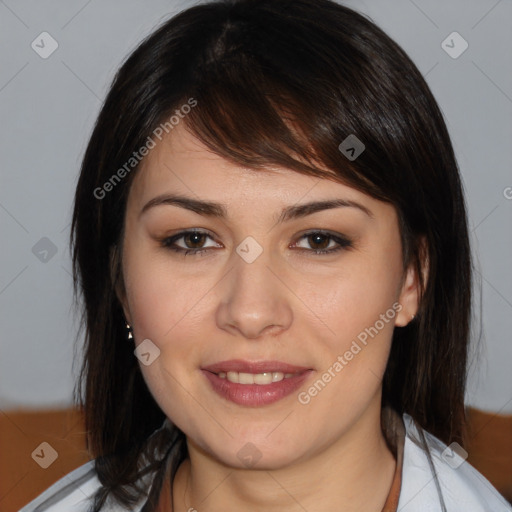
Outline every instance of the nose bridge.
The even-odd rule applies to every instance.
[[[228,274],[221,292],[217,313],[217,323],[220,328],[240,334],[247,338],[256,338],[262,335],[263,331],[270,330],[276,331],[288,328],[291,322],[292,314],[285,287],[276,276],[273,268],[271,254],[266,251],[251,237],[247,237],[236,249],[232,256],[232,263],[234,267]]]

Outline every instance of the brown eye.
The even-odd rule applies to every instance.
[[[179,253],[182,253],[183,255],[205,253],[214,246],[203,246],[207,239],[213,239],[207,232],[197,231],[184,231],[160,241],[162,246]],[[183,240],[182,245],[176,242]]]
[[[341,235],[336,235],[328,232],[318,231],[313,231],[303,235],[299,240],[305,240],[311,249],[299,246],[300,249],[315,254],[328,254],[333,253],[342,249],[347,249],[352,247],[352,241]]]
[[[331,241],[329,236],[315,233],[307,236],[308,241],[313,248],[316,249],[321,249],[321,250],[325,249],[329,246],[330,242]]]
[[[183,237],[182,237],[185,242],[185,245],[189,248],[195,249],[197,248],[201,248],[201,247],[205,240],[206,236],[204,233],[195,232],[184,235]]]
[[[206,254],[209,249],[221,247],[219,244],[207,246],[204,245],[207,239],[213,240],[210,234],[200,231],[184,231],[161,241],[161,245],[171,250],[184,255],[193,255]],[[317,230],[304,234],[299,240],[306,240],[309,247],[301,247],[296,242],[295,246],[301,250],[315,255],[330,254],[338,251],[342,249],[347,249],[352,247],[352,241],[342,235],[337,235],[327,232]],[[181,239],[182,243],[178,243]]]

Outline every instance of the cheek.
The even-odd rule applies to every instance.
[[[193,367],[198,354],[191,350],[190,341],[198,340],[193,328],[194,318],[200,313],[199,293],[198,286],[190,286],[190,277],[186,280],[170,268],[168,263],[140,250],[127,251],[123,267],[126,278],[126,292],[133,325],[133,329],[136,347],[148,338],[159,350],[159,354],[150,365],[140,364],[142,375],[155,400],[168,416],[179,418],[188,396],[182,390],[190,388],[187,360]]]
[[[171,337],[177,331],[181,331],[193,315],[193,309],[197,307],[200,290],[195,281],[182,278],[177,270],[172,267],[172,262],[163,255],[151,253],[147,250],[128,246],[123,267],[125,277],[127,298],[130,311],[136,339],[149,338],[158,345]]]
[[[396,301],[396,281],[375,267],[372,271],[364,267],[356,271],[353,267],[351,272],[327,283],[315,294],[315,304],[312,308],[329,328],[321,330],[328,333],[317,338],[318,353],[324,354],[315,379],[308,387],[303,389],[299,397],[300,403],[308,405],[312,415],[335,414],[348,420],[358,417],[380,390],[382,378],[387,365],[396,316],[400,306]],[[333,436],[337,427],[331,425]]]
[[[354,399],[359,396],[371,395],[376,391],[387,364],[396,317],[401,308],[397,301],[398,297],[398,287],[401,277],[400,247],[393,246],[391,241],[389,245],[380,245],[381,249],[357,254],[333,276],[329,279],[322,279],[316,282],[316,286],[312,286],[312,281],[302,288],[301,293],[308,298],[308,305],[328,328],[321,328],[327,335],[322,337],[326,356],[322,361],[322,368],[317,377],[321,379],[326,371],[325,379],[334,382],[328,385],[333,398],[341,391]]]
[[[386,263],[380,263],[377,258],[372,259],[362,259],[353,262],[348,266],[329,278],[323,278],[314,282],[305,283],[300,294],[307,298],[305,302],[323,321],[330,329],[331,335],[337,339],[349,340],[356,336],[364,329],[373,325],[380,317],[388,311],[387,320],[393,320],[396,315],[395,311],[392,307],[398,297],[397,290],[401,275],[399,268],[392,268]],[[391,321],[388,330],[392,329]]]

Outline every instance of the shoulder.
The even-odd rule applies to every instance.
[[[95,460],[91,460],[66,475],[55,483],[35,499],[17,512],[93,512],[93,497],[101,487],[95,468]],[[137,505],[128,510],[108,497],[106,504],[101,508],[101,512],[140,512],[146,500],[142,497]],[[136,482],[143,487],[150,489],[153,482],[154,472],[150,471]],[[159,433],[170,429],[171,425],[170,421],[166,418],[161,426],[152,433],[148,440],[155,439]],[[151,452],[147,451],[141,454],[141,459],[144,465],[149,463],[148,454]],[[154,451],[151,455],[163,456],[166,450]],[[149,444],[147,450],[153,450]]]
[[[403,418],[406,429],[402,478],[402,485],[398,510],[405,512],[437,512],[442,510],[441,505],[444,500],[445,510],[463,510],[467,512],[512,512],[512,508],[485,477],[480,473],[455,451],[434,436],[417,426],[411,416],[404,414]]]
[[[86,512],[92,503],[91,499],[96,491],[101,485],[96,475],[94,467],[94,460],[92,460],[74,470],[63,477],[26,506],[22,508],[19,512],[59,511],[70,510],[78,512]]]
[[[34,500],[18,511],[21,512],[92,512],[93,497],[96,492],[101,486],[94,467],[95,461],[91,460],[63,477],[46,490]],[[119,505],[113,505],[111,502],[102,507],[102,512],[125,512],[127,510]],[[130,512],[139,512],[143,504],[141,504]]]

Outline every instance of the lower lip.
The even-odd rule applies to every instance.
[[[257,407],[277,402],[297,390],[309,376],[312,370],[308,370],[294,376],[269,384],[264,385],[252,384],[239,384],[228,381],[227,378],[220,378],[218,375],[206,370],[201,370],[212,385],[214,391],[223,397],[239,405]]]

